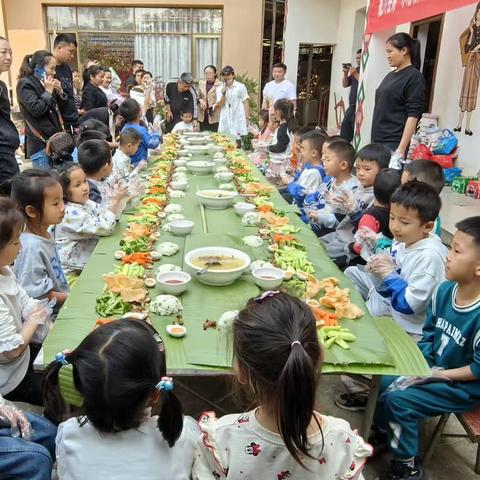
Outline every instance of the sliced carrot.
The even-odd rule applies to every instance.
[[[152,262],[152,259],[150,253],[140,252],[136,253],[135,253],[128,255],[127,255],[122,258],[122,262],[123,264],[127,264],[136,263],[140,265],[144,265]]]
[[[329,312],[327,312],[317,307],[310,307],[315,318],[317,322],[317,326],[336,326],[338,323],[336,314]]]

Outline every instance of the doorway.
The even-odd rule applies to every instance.
[[[332,63],[333,45],[304,44],[300,44],[299,49],[299,54],[297,84],[298,95],[297,106],[297,117],[301,125],[306,126],[318,126],[323,128],[327,128]]]
[[[440,46],[440,42],[443,26],[444,15],[434,17],[416,22],[411,24],[411,33],[412,37],[420,41],[421,55],[421,71],[424,76],[426,84],[426,95],[428,110],[430,113],[432,104],[435,84],[436,71]]]

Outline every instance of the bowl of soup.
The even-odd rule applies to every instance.
[[[252,271],[252,275],[257,286],[258,286],[263,290],[271,290],[275,289],[279,287],[283,281],[284,277],[284,273],[281,269],[274,267],[270,267],[257,267]]]
[[[202,205],[207,208],[212,209],[220,210],[225,209],[229,207],[233,204],[234,199],[238,196],[237,192],[218,189],[209,189],[207,190],[201,190],[196,193],[197,197]]]
[[[191,280],[191,276],[187,273],[182,271],[171,271],[169,272],[159,273],[156,278],[157,284],[157,288],[163,293],[171,295],[178,295],[184,292],[187,288]]]
[[[204,247],[192,250],[186,254],[184,259],[187,270],[191,272],[193,276],[206,285],[219,286],[229,285],[235,282],[249,266],[251,262],[250,257],[242,251],[227,247],[211,246],[213,247]]]

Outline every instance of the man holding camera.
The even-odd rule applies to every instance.
[[[355,127],[355,121],[356,105],[358,85],[360,67],[361,55],[362,51],[360,48],[356,53],[355,59],[356,63],[356,67],[354,69],[351,64],[343,64],[343,75],[342,84],[344,88],[350,87],[349,98],[349,105],[346,111],[341,127],[340,136],[350,143],[353,140]]]

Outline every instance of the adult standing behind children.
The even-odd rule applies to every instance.
[[[221,88],[222,84],[217,76],[217,68],[213,65],[207,65],[204,69],[204,79],[199,81],[198,89],[199,91],[199,105],[198,120],[201,125],[201,130],[214,131],[214,132],[218,131],[218,125],[220,116],[220,112],[217,106],[217,88]]]
[[[185,72],[180,75],[180,76],[177,82],[169,82],[165,87],[165,91],[164,98],[167,110],[166,119],[166,131],[170,133],[173,128],[181,119],[181,112],[187,110],[193,111],[194,119],[195,121],[198,116],[198,99],[197,94],[193,86],[193,77],[191,73]]]
[[[262,109],[268,110],[272,112],[276,101],[282,99],[286,99],[292,101],[295,108],[296,106],[297,93],[294,84],[285,78],[287,70],[285,63],[277,63],[273,65],[272,72],[273,81],[272,80],[266,84],[263,90],[263,96]]]
[[[45,50],[40,50],[31,55],[25,56],[19,72],[17,87],[17,97],[20,109],[26,124],[25,134],[26,138],[26,155],[31,161],[35,168],[49,169],[49,161],[46,152],[46,142],[52,135],[63,130],[62,120],[59,106],[67,102],[67,97],[62,88],[60,81],[55,78],[56,60],[52,53]]]
[[[360,66],[362,50],[360,48],[356,53],[355,58],[356,66],[352,68],[351,64],[344,64],[343,71],[342,86],[345,88],[350,88],[349,97],[349,105],[346,111],[341,127],[340,135],[349,143],[353,140],[355,125],[355,118],[357,95],[359,79]]]
[[[135,73],[136,75],[137,70],[143,70],[144,64],[141,60],[135,59],[132,63],[132,72],[131,74],[126,81],[125,88],[127,92],[134,86],[138,85],[135,78]]]
[[[387,74],[376,91],[375,104],[372,123],[371,138],[373,142],[386,145],[393,153],[390,167],[401,169],[412,136],[416,130],[418,121],[426,107],[426,93],[425,80],[420,70],[420,45],[418,41],[413,39],[406,33],[396,33],[387,40],[386,48],[388,64],[395,70]]]
[[[11,109],[7,86],[4,82],[0,81],[0,183],[4,182],[20,171],[16,160],[15,153],[20,144],[18,132],[11,119]],[[12,63],[13,53],[9,41],[0,36],[0,74],[4,72],[8,72]]]
[[[103,82],[105,74],[104,68],[98,65],[92,65],[87,70],[88,81],[84,86],[82,96],[82,109],[86,111],[96,108],[107,107],[108,103],[107,97],[100,87]]]
[[[65,102],[60,106],[60,110],[63,120],[65,130],[73,135],[75,129],[78,125],[79,114],[76,106],[75,99],[72,71],[68,63],[74,59],[77,43],[74,36],[62,33],[57,36],[54,41],[54,46],[53,53],[57,62],[55,74],[56,79],[60,81],[63,91],[67,97]]]
[[[223,87],[217,89],[217,105],[220,110],[220,118],[218,132],[238,137],[247,135],[247,123],[250,117],[249,100],[249,96],[245,85],[235,80],[235,72],[232,66],[225,66],[222,70]]]

